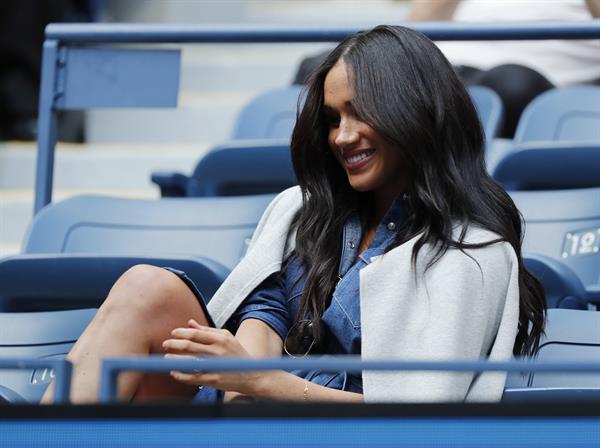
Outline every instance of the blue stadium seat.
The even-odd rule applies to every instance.
[[[152,173],[152,181],[160,186],[162,197],[174,197],[185,196],[189,197],[254,195],[279,192],[297,183],[291,162],[289,140],[255,140],[249,141],[232,142],[218,146],[209,152],[197,165],[192,175],[188,177],[178,173]]]
[[[90,254],[37,254],[11,257],[0,260],[0,312],[18,312],[75,309],[100,306],[115,282],[127,269],[138,264],[147,264],[161,267],[168,266],[185,272],[194,281],[206,302],[211,298],[229,272],[224,266],[209,259],[200,257],[167,257],[121,256]]]
[[[527,189],[572,188],[595,186],[600,184],[589,173],[595,162],[597,150],[589,149],[583,152],[586,145],[600,147],[600,86],[582,86],[553,89],[543,93],[536,98],[526,107],[521,116],[512,143],[500,145],[494,149],[488,164],[492,176],[509,189]],[[552,148],[556,153],[549,154]],[[570,154],[569,149],[575,150]]]
[[[536,191],[516,191],[509,193],[522,214],[525,222],[525,232],[523,244],[523,251],[547,256],[566,265],[577,274],[587,291],[587,301],[600,305],[600,298],[597,292],[600,275],[600,188]]]
[[[24,254],[83,254],[158,257],[207,257],[229,269],[233,268],[245,252],[247,242],[252,235],[262,213],[274,195],[238,197],[148,200],[139,200],[93,196],[80,196],[47,206],[35,217],[26,237],[24,245]]]
[[[249,240],[263,211],[272,198],[271,194],[236,198],[199,198],[191,200],[175,199],[157,201],[135,200],[103,197],[81,196],[45,207],[34,219],[24,244],[24,255],[0,260],[0,311],[35,311],[99,306],[116,279],[131,266],[143,263],[161,266],[170,266],[186,272],[197,285],[206,300],[210,299],[228,273],[244,254]]]
[[[242,109],[237,118],[232,136],[232,140],[267,139],[290,139],[295,124],[298,107],[301,103],[302,86],[293,85],[264,92],[255,97]]]
[[[27,313],[0,313],[0,357],[15,357],[60,358],[64,357],[95,314],[96,309],[81,309],[74,310]],[[0,370],[0,402],[38,402],[53,377],[53,372],[49,369],[26,370]]]
[[[523,258],[526,268],[541,281],[544,286],[546,294],[547,308],[558,308],[586,310],[588,307],[586,291],[578,276],[569,267],[554,259],[542,255],[530,254],[524,254]]]
[[[569,142],[600,142],[600,86],[585,86],[581,85],[549,90],[543,93],[533,100],[525,109],[522,114],[515,132],[514,140],[516,144],[535,141],[540,142],[558,141]]]
[[[242,109],[237,118],[232,136],[232,142],[222,144],[213,149],[197,165],[192,176],[171,172],[156,172],[151,175],[152,182],[158,185],[163,197],[191,197],[217,195],[243,195],[279,192],[296,183],[289,155],[289,142],[296,120],[298,108],[302,101],[302,86],[293,85],[264,92],[255,97]],[[244,153],[243,148],[253,149],[253,153]],[[277,147],[284,149],[285,155],[277,152]]]
[[[477,110],[485,135],[488,146],[492,140],[497,137],[503,120],[504,112],[504,107],[498,94],[491,89],[483,86],[469,86],[468,90],[472,100]]]
[[[600,140],[596,143],[564,142],[544,142],[528,143],[516,146],[509,150],[494,168],[492,176],[509,191],[524,190],[543,190],[600,187],[600,176],[598,168],[600,164]]]
[[[600,362],[600,312],[557,309],[548,310],[545,334],[540,345],[540,349],[537,359],[541,361],[579,362],[583,361]],[[520,375],[520,381],[513,376],[513,380],[508,382],[503,398],[504,401],[542,400],[546,399],[591,400],[600,398],[600,377],[596,374],[552,373],[542,373],[538,372]]]

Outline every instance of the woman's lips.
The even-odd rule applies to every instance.
[[[361,168],[369,162],[375,152],[375,149],[370,148],[363,151],[355,152],[347,156],[343,156],[344,164],[347,170],[356,170]]]

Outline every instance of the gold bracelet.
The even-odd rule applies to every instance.
[[[309,401],[309,397],[308,390],[309,381],[307,381],[306,380],[305,385],[303,392],[303,397],[305,402],[307,402]]]

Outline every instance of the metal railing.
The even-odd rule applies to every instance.
[[[286,358],[268,359],[201,358],[195,359],[168,359],[158,356],[139,358],[110,358],[103,361],[101,370],[100,401],[106,403],[115,401],[117,396],[117,381],[119,374],[125,371],[139,371],[156,373],[174,371],[195,372],[222,372],[261,371],[278,369],[289,371],[298,369],[305,370],[318,370],[328,372],[338,372],[343,371],[357,373],[364,371],[435,371],[458,372],[513,372],[578,373],[600,374],[600,362],[542,362],[533,360],[523,361],[517,360],[505,362],[479,361],[409,361],[387,360],[362,360],[357,356],[308,357],[301,359]]]
[[[31,358],[0,358],[0,369],[6,370],[13,369],[23,370],[24,369],[51,369],[54,373],[54,401],[57,403],[68,403],[70,398],[70,393],[72,373],[72,366],[70,362],[65,359]]]

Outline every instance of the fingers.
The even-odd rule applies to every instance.
[[[203,326],[196,321],[197,320],[191,319],[188,322],[188,326],[192,328],[199,329],[201,329]]]
[[[217,384],[219,376],[218,374],[210,373],[187,373],[176,371],[171,371],[170,376],[180,382],[192,385],[201,385],[212,386]]]

